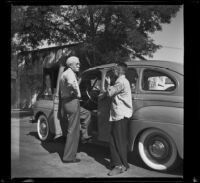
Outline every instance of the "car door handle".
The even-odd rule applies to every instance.
[[[143,98],[139,97],[133,97],[133,99],[140,100],[144,99]]]

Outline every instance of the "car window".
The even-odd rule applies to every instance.
[[[113,69],[111,69],[107,71],[106,76],[107,77],[109,77],[111,82],[110,84],[111,86],[114,85],[115,82],[117,78],[116,77],[114,74]],[[107,86],[107,82],[105,82],[105,89]]]
[[[134,68],[128,68],[126,75],[126,78],[129,80],[131,88],[132,93],[135,93],[136,85],[138,79],[138,75],[136,69]]]
[[[97,78],[93,79],[91,79],[91,86],[93,90],[100,90],[101,88],[101,80]]]
[[[99,90],[101,87],[101,72],[98,70],[94,70],[96,71],[92,71],[85,74],[81,77],[82,80],[80,84],[80,87],[83,91],[87,89],[87,88],[91,88],[91,89],[93,88],[94,90],[98,88]]]
[[[97,108],[98,95],[99,95],[101,88],[101,72],[98,70],[93,70],[95,71],[90,71],[82,75],[81,79],[80,88],[82,99],[81,105],[85,108],[89,110],[96,110]]]
[[[171,77],[166,74],[162,72],[156,70],[150,69],[145,69],[143,73],[142,84],[142,89],[148,91],[173,91],[175,88],[175,83]]]

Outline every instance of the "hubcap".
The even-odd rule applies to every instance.
[[[156,141],[151,145],[149,147],[150,152],[154,157],[158,158],[162,158],[165,153],[166,149],[165,145],[163,143],[159,141]]]
[[[153,136],[155,137],[150,137],[147,141],[146,145],[148,154],[155,160],[157,161],[164,162],[162,161],[167,161],[170,156],[171,151],[170,150],[170,144],[163,138],[159,136]]]
[[[43,137],[46,136],[47,132],[47,126],[46,121],[42,120],[44,121],[41,121],[40,126],[40,132]]]

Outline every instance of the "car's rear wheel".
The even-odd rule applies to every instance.
[[[139,140],[138,146],[139,154],[144,163],[152,169],[161,171],[168,170],[174,167],[176,164],[178,156],[177,149],[175,144],[171,137],[169,135],[162,131],[157,129],[150,129],[143,132],[140,137]]]
[[[49,124],[47,119],[45,115],[41,115],[38,117],[37,124],[37,130],[38,136],[40,140],[45,142],[50,141],[53,139],[53,135],[50,131]]]

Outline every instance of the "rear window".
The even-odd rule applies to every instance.
[[[145,69],[143,73],[142,84],[142,89],[146,91],[171,91],[175,90],[176,85],[172,78],[165,73],[156,70],[150,69]]]

